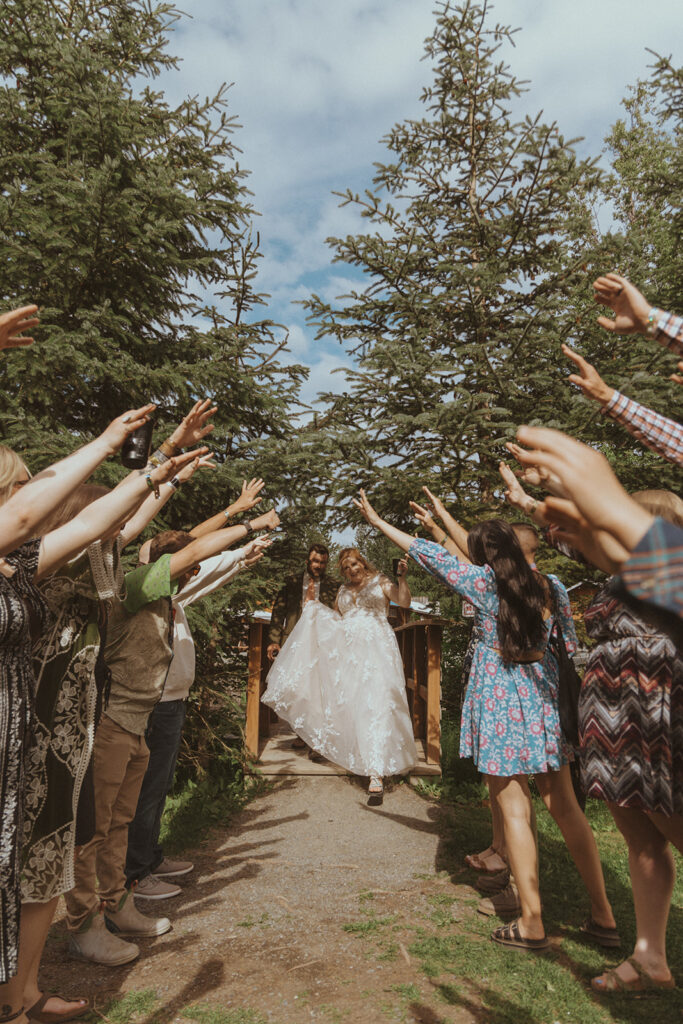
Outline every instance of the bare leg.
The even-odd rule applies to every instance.
[[[533,822],[533,808],[526,776],[499,777],[489,776],[489,783],[502,815],[507,853],[511,871],[517,885],[522,911],[518,925],[523,938],[542,939],[545,935],[542,919],[538,875],[538,859]]]
[[[27,1010],[33,1003],[25,1004],[24,993],[30,969],[36,959],[40,960],[57,903],[57,898],[46,904],[22,904],[19,938],[18,967],[16,976],[4,985],[0,986],[0,1014],[4,1016],[11,1011],[5,1011],[5,1006],[11,1006],[14,1012],[23,1005]],[[25,1018],[18,1018],[20,1022]]]
[[[535,776],[535,781],[545,805],[560,829],[570,854],[583,880],[591,900],[591,916],[596,923],[604,927],[613,928],[616,924],[606,892],[603,873],[596,842],[587,818],[578,805],[568,764],[559,769]]]
[[[27,965],[23,994],[24,1005],[26,1009],[30,1008],[41,998],[42,994],[38,984],[38,973],[47,935],[55,913],[59,897],[56,897],[47,904],[24,904],[22,908],[22,918],[29,907],[43,907],[46,913],[40,918],[43,927],[42,942],[39,935],[34,936],[34,953],[32,962]],[[75,1012],[85,1004],[85,1000],[68,1001],[56,996],[51,996],[43,1007],[41,1012],[65,1014]],[[36,930],[39,925],[36,921]]]
[[[633,956],[650,976],[659,981],[667,981],[671,976],[666,957],[666,930],[675,877],[675,863],[668,840],[658,829],[647,813],[613,804],[607,804],[627,844],[637,928],[637,936]],[[638,975],[627,961],[616,968],[619,976],[626,982],[633,982]]]

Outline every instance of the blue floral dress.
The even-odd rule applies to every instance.
[[[498,597],[494,572],[488,565],[480,566],[463,563],[434,542],[416,539],[408,552],[417,563],[473,604],[477,610],[476,620],[482,637],[475,649],[463,706],[460,741],[460,756],[473,758],[479,771],[496,776],[542,773],[559,768],[574,759],[572,749],[561,738],[558,704],[558,663],[547,647],[543,660],[527,664],[502,662],[497,630]],[[569,655],[577,649],[577,639],[566,589],[555,576],[548,576],[555,589],[564,639]],[[554,628],[554,619],[547,621],[548,637]]]

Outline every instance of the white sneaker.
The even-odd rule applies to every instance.
[[[112,934],[106,928],[104,919],[101,914],[97,914],[89,928],[83,931],[69,933],[68,952],[72,957],[108,966],[114,966],[126,964],[136,959],[139,955],[139,947],[132,943],[126,942]]]
[[[171,921],[166,918],[154,918],[141,914],[137,909],[132,898],[127,894],[122,905],[116,912],[105,909],[104,915],[107,928],[116,935],[139,937],[161,936],[171,930]]]
[[[165,876],[167,877],[180,876],[190,873],[194,868],[194,863],[180,860],[173,860],[165,857],[156,869],[151,873],[155,876]]]
[[[165,899],[177,896],[182,893],[182,889],[173,883],[165,882],[162,879],[150,874],[139,880],[135,888],[134,893],[136,897],[147,899]]]

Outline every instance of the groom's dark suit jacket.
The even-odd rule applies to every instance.
[[[268,643],[282,645],[293,629],[301,615],[302,609],[302,596],[304,572],[287,577],[284,585],[279,592],[274,603],[268,635]],[[333,608],[340,583],[323,576],[320,582],[319,601]]]

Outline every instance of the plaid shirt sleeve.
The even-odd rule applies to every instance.
[[[657,322],[655,330],[655,338],[665,347],[678,354],[683,353],[683,318],[663,311],[659,311],[661,315]]]
[[[659,414],[615,391],[613,396],[602,411],[618,422],[645,445],[672,463],[683,466],[683,426]]]
[[[625,587],[638,598],[672,611],[679,616],[683,616],[683,530],[658,517],[633,551],[630,558],[623,566],[621,576]]]

